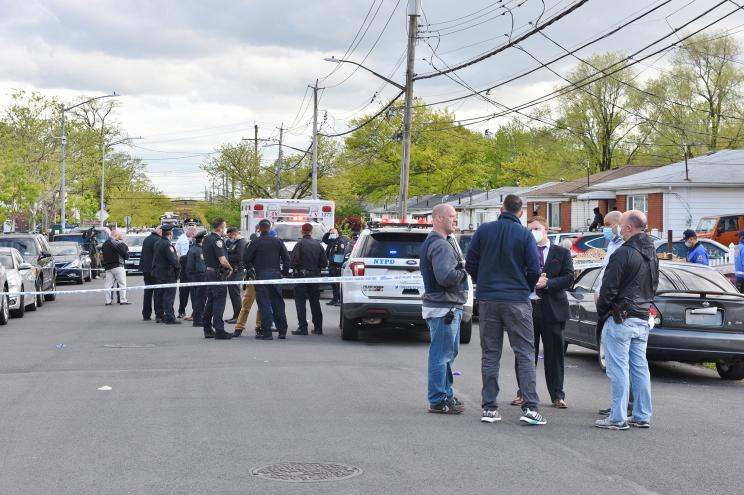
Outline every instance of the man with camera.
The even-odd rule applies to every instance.
[[[420,248],[420,269],[424,284],[425,291],[422,297],[422,314],[432,335],[428,356],[428,388],[429,412],[441,414],[461,414],[464,410],[464,404],[454,396],[452,368],[452,364],[459,351],[460,325],[463,314],[463,306],[467,299],[467,275],[462,258],[454,246],[453,236],[457,215],[452,205],[439,204],[432,210],[433,228]]]
[[[605,269],[599,296],[596,306],[600,322],[604,320],[602,335],[606,359],[606,371],[611,383],[612,406],[609,418],[595,421],[595,426],[606,429],[627,430],[629,425],[641,428],[649,428],[652,411],[650,380],[646,351],[649,333],[649,310],[655,295],[659,278],[659,264],[652,240],[644,233],[647,223],[646,214],[636,210],[631,210],[622,214],[620,224],[621,234],[625,242],[614,252]],[[631,381],[634,395],[633,417],[627,418],[627,410]]]
[[[322,244],[317,240],[312,238],[312,232],[313,228],[311,224],[306,223],[301,226],[302,237],[292,250],[291,257],[291,265],[295,278],[310,278],[319,277],[322,269],[328,266],[328,260]],[[308,335],[308,324],[306,314],[306,300],[310,303],[313,326],[312,334],[322,335],[322,326],[323,316],[319,300],[320,294],[320,284],[296,284],[294,291],[294,297],[299,326],[297,330],[293,331],[292,335]]]

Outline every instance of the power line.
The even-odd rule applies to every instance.
[[[353,128],[343,132],[334,134],[322,134],[323,136],[328,137],[338,137],[353,133],[353,132],[364,127],[373,121],[388,109],[403,95],[405,91],[401,91],[392,99],[378,112],[369,118],[359,125]]]

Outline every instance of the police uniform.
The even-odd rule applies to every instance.
[[[321,243],[307,234],[294,247],[291,257],[291,263],[295,276],[299,278],[310,278],[319,277],[322,269],[328,265],[328,260],[324,249]],[[322,325],[323,317],[319,300],[320,284],[296,284],[294,292],[294,296],[299,328],[291,333],[298,335],[308,335],[308,323],[306,317],[306,302],[309,301],[311,310],[314,334],[322,334]]]
[[[154,252],[156,247],[163,238],[154,231],[143,240],[139,268],[142,273],[145,286],[154,285],[158,283],[152,273]],[[153,310],[153,301],[154,303],[154,312],[157,320],[162,320],[163,311],[162,310],[162,299],[160,290],[156,289],[145,289],[144,291],[142,315],[144,320],[150,320]]]
[[[226,301],[227,289],[225,285],[208,285],[206,292],[206,299],[203,317],[203,326],[205,338],[217,337],[222,338],[233,335],[224,331],[223,317]],[[227,255],[224,241],[221,236],[212,231],[203,242],[202,248],[206,270],[206,282],[216,282],[222,280],[221,272],[222,268],[219,258]]]
[[[195,242],[191,245],[186,258],[186,269],[190,282],[204,282],[206,279],[206,265],[204,259],[201,243],[207,234],[202,232],[195,237]],[[193,315],[193,326],[203,326],[203,315],[205,306],[206,286],[192,286],[190,290]]]
[[[174,247],[168,239],[162,238],[155,246],[153,258],[153,274],[158,284],[166,284],[175,283],[178,279],[180,267],[179,260]],[[162,309],[163,311],[162,322],[169,324],[181,323],[175,318],[174,306],[176,291],[175,287],[159,289],[162,295]],[[172,229],[163,227],[163,231],[167,232]]]
[[[341,275],[342,271],[342,266],[345,260],[345,255],[346,249],[351,241],[347,236],[341,235],[335,239],[331,239],[329,233],[325,233],[323,237],[322,242],[326,244],[326,256],[328,260],[329,275],[332,277],[337,277]],[[340,300],[340,283],[331,284],[333,293],[332,299],[327,305],[339,304]]]
[[[240,239],[226,241],[227,259],[233,270],[233,272],[228,280],[233,281],[238,281],[245,280],[246,275],[246,271],[244,267],[242,258],[247,245],[247,240],[241,237]],[[228,291],[233,311],[233,315],[231,319],[237,320],[241,310],[242,302],[241,285],[228,285]]]

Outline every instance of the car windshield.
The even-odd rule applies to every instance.
[[[23,256],[35,256],[39,254],[35,243],[32,239],[10,238],[0,238],[0,247],[9,247],[17,249]]]
[[[127,235],[129,236],[125,236],[124,243],[129,247],[138,247],[142,246],[142,244],[146,236],[136,235]]]
[[[78,254],[77,246],[69,244],[60,244],[53,242],[50,245],[51,250],[53,255],[64,256],[74,256]]]
[[[7,269],[13,269],[13,263],[11,255],[5,254],[0,254],[0,265]]]
[[[277,232],[277,236],[284,241],[297,241],[302,237],[301,230],[301,224],[281,224],[277,223],[272,228]],[[313,226],[312,237],[317,240],[321,240],[326,231],[325,227],[320,224],[314,224]]]
[[[408,259],[419,259],[419,251],[427,235],[426,233],[377,233],[371,235],[365,244],[361,256],[367,258],[385,258]]]
[[[61,234],[54,236],[53,242],[63,241],[76,242],[81,245],[85,245],[85,241],[82,233],[78,234]]]
[[[717,223],[717,218],[701,218],[697,226],[696,231],[706,233],[713,231]]]

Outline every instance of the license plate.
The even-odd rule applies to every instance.
[[[710,310],[704,312],[699,310],[689,309],[686,310],[685,320],[687,325],[714,326],[722,326],[723,322],[723,312],[715,308],[710,308]]]

